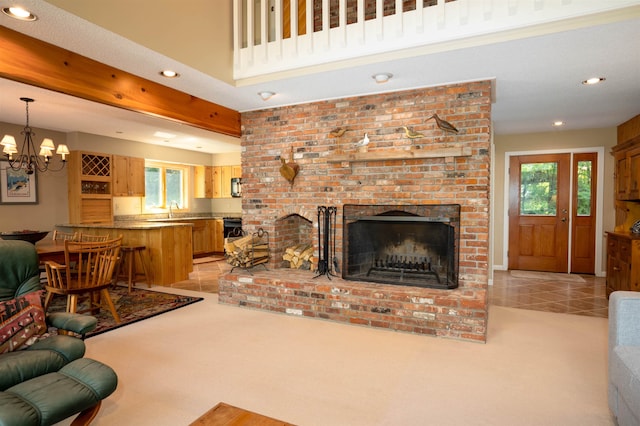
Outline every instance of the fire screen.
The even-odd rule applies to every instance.
[[[343,279],[422,287],[450,289],[458,288],[460,204],[442,205],[357,205],[345,204],[343,210]]]

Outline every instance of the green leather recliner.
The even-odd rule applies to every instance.
[[[0,425],[48,425],[58,422],[81,412],[76,420],[81,424],[88,424],[97,414],[102,400],[110,395],[117,388],[117,376],[111,368],[97,361],[84,358],[85,346],[83,339],[59,334],[43,338],[26,349],[0,354]],[[10,300],[41,289],[39,278],[38,257],[34,246],[26,241],[0,241],[0,301]],[[71,331],[83,336],[97,326],[96,317],[66,313],[52,313],[47,315],[47,323],[61,330]]]

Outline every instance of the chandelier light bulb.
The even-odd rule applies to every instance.
[[[51,138],[44,138],[40,146],[40,151],[36,150],[33,140],[34,133],[29,123],[29,106],[34,100],[30,98],[23,97],[19,99],[25,103],[26,117],[26,123],[21,134],[25,135],[20,153],[17,149],[17,145],[14,137],[6,134],[0,142],[3,147],[3,152],[9,163],[11,169],[16,171],[23,170],[28,174],[33,174],[36,170],[43,172],[55,169],[50,169],[50,158],[54,156],[54,151],[62,157],[61,161],[62,165],[54,171],[62,170],[66,163],[66,156],[69,152],[68,147],[62,143],[56,150],[54,142]]]

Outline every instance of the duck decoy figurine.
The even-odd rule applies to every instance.
[[[424,134],[417,132],[405,126],[403,126],[404,130],[405,130],[405,134],[407,138],[414,139],[424,137]]]
[[[349,130],[348,128],[344,127],[339,127],[329,132],[329,137],[332,138],[338,138],[344,135],[345,132]]]
[[[365,133],[365,134],[364,138],[357,142],[356,145],[358,147],[363,147],[369,144],[370,141],[368,137],[368,133]]]
[[[432,116],[427,119],[428,120],[432,118],[435,118],[437,126],[442,130],[446,132],[455,133],[457,134],[459,131],[457,128],[447,121],[442,119],[436,114],[434,113]]]

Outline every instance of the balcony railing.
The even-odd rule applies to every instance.
[[[361,57],[467,39],[471,41],[475,37],[525,28],[620,10],[640,3],[636,0],[585,1],[581,0],[234,0],[234,78],[238,80],[273,73]]]

